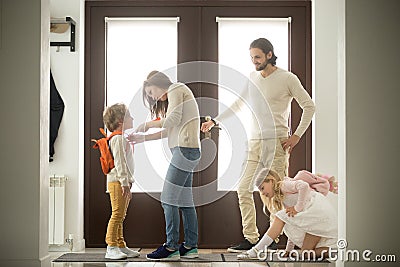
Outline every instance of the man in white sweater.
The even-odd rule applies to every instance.
[[[266,38],[259,38],[250,44],[250,55],[256,70],[250,74],[250,80],[248,88],[240,98],[236,100],[232,106],[213,120],[203,123],[201,129],[205,132],[210,130],[217,122],[221,122],[240,110],[246,102],[253,112],[251,131],[248,142],[248,148],[247,157],[237,190],[242,221],[244,240],[237,245],[228,248],[228,252],[241,252],[251,249],[258,241],[259,235],[256,223],[256,211],[253,197],[254,179],[260,169],[265,168],[274,169],[281,177],[288,176],[288,169],[289,155],[307,129],[312,119],[315,108],[314,103],[295,74],[282,69],[276,66],[276,57],[271,43]],[[303,110],[301,120],[294,133],[290,136],[289,119],[291,103],[294,98]]]

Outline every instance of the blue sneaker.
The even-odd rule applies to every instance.
[[[184,246],[184,243],[182,243],[179,248],[180,257],[185,258],[191,259],[200,257],[199,256],[198,251],[196,247],[190,248],[189,249]]]
[[[173,251],[169,251],[166,247],[165,243],[164,245],[161,246],[156,250],[151,253],[146,255],[146,258],[149,260],[158,260],[171,261],[175,261],[180,260],[180,255],[178,250]]]

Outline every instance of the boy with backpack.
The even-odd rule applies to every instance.
[[[94,148],[99,148],[101,153],[101,162],[103,171],[107,176],[107,191],[110,197],[112,212],[108,225],[106,236],[107,250],[105,258],[110,259],[124,259],[128,257],[138,257],[140,253],[130,249],[126,245],[123,235],[123,222],[125,218],[128,206],[132,196],[130,189],[134,181],[132,176],[133,170],[133,155],[131,146],[124,138],[122,134],[123,128],[127,129],[133,127],[132,118],[125,104],[119,103],[105,108],[103,115],[103,121],[107,128],[112,134],[109,136],[96,141]]]

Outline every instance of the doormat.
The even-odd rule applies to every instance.
[[[105,253],[67,253],[53,260],[53,262],[153,262],[146,259],[146,255],[143,254],[136,258],[129,258],[122,260],[113,260],[104,258]],[[258,260],[251,259],[247,260],[237,260],[237,253],[225,253],[223,254],[199,254],[199,258],[192,259],[188,259],[182,258],[178,261],[183,262],[239,262],[257,262]],[[268,256],[266,261],[273,262],[294,262],[289,259],[283,260],[279,260],[276,254]],[[312,261],[315,263],[329,263],[329,260],[323,260],[321,261]],[[303,262],[312,262],[310,261],[304,260]]]
[[[129,258],[121,260],[113,260],[105,258],[105,253],[67,253],[52,261],[55,262],[153,262],[147,259],[146,260],[146,255],[142,253],[139,257],[133,258]],[[186,259],[182,258],[178,261],[183,262],[223,262],[223,259],[220,254],[199,254],[199,258],[193,259]]]

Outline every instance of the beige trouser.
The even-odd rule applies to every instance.
[[[107,229],[106,238],[105,240],[108,246],[117,246],[121,248],[126,247],[126,244],[124,240],[123,233],[123,222],[125,218],[130,199],[122,197],[122,188],[120,182],[109,182],[107,185],[110,197],[112,212],[108,225]]]
[[[253,244],[257,243],[259,235],[256,223],[256,214],[255,205],[253,197],[254,184],[254,180],[258,172],[263,168],[269,168],[277,172],[282,178],[288,175],[288,166],[289,154],[283,150],[281,142],[287,138],[280,138],[278,139],[264,139],[260,140],[256,139],[249,140],[248,145],[248,150],[247,159],[244,163],[242,175],[239,183],[237,192],[239,201],[239,207],[241,212],[243,232],[244,237]]]

